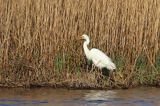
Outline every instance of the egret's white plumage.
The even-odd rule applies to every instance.
[[[93,60],[91,61],[95,64],[94,65],[101,69],[104,68],[108,68],[106,69],[112,70],[116,69],[116,66],[115,65],[110,58],[101,51],[98,49],[94,48],[93,47],[90,51],[87,46],[90,42],[90,41],[89,37],[85,34],[83,34],[82,37],[82,39],[85,39],[85,41],[83,45],[83,48],[86,56],[88,60]]]

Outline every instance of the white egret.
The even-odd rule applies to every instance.
[[[101,69],[106,68],[111,71],[117,68],[116,67],[115,65],[110,58],[101,51],[98,49],[94,48],[93,47],[90,51],[87,46],[90,42],[90,41],[89,37],[85,34],[83,34],[81,38],[82,39],[86,40],[85,41],[83,45],[84,52],[88,60],[91,60],[95,66]]]

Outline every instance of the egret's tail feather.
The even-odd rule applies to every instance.
[[[107,67],[107,69],[111,70],[115,70],[116,69],[116,65],[114,63],[110,63]]]

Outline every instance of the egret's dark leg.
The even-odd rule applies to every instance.
[[[102,75],[108,77],[109,77],[110,73],[110,71],[106,68],[102,68]]]
[[[91,60],[86,60],[87,71],[89,72],[90,71],[93,69],[92,62]]]
[[[91,60],[87,60],[88,68],[91,69],[93,65]]]

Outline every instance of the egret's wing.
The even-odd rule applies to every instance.
[[[101,51],[98,49],[93,48],[93,50],[92,48],[90,52],[93,59],[94,57],[95,59],[107,62],[112,61],[111,58],[110,58]]]
[[[110,69],[115,69],[116,67],[114,63],[112,62],[111,58],[110,58],[101,51],[98,49],[93,48],[92,50],[91,48],[90,54],[93,60],[99,61],[100,62]]]

